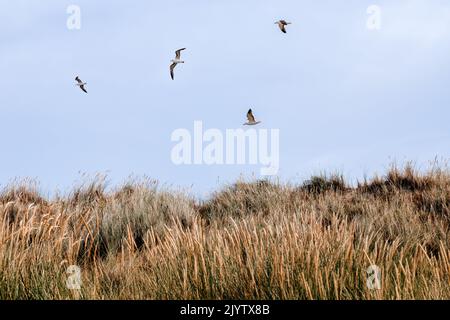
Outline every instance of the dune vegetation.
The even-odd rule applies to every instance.
[[[32,182],[19,182],[4,187],[0,194],[0,299],[337,299],[450,299],[450,173],[447,166],[433,166],[424,172],[407,165],[401,168],[392,167],[386,174],[351,186],[339,175],[317,176],[297,185],[268,181],[238,182],[214,193],[208,200],[200,201],[186,194],[161,188],[156,182],[147,180],[130,182],[113,190],[106,189],[101,179],[76,188],[68,194],[47,199]],[[82,283],[80,291],[67,288],[67,270],[70,265],[80,266]],[[367,270],[373,264],[381,269],[381,288],[373,290],[367,287]]]

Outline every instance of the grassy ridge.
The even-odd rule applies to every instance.
[[[403,169],[393,168],[384,176],[350,188],[340,176],[316,177],[301,185],[284,185],[263,181],[249,183],[239,182],[216,193],[206,202],[199,202],[183,194],[160,190],[156,183],[148,181],[131,183],[107,193],[100,181],[76,189],[69,196],[50,200],[43,198],[32,184],[24,183],[6,187],[0,194],[0,299],[227,299],[450,299],[450,174],[447,168],[434,168],[422,175],[409,166]],[[66,288],[66,270],[69,265],[79,265],[82,271],[82,288],[79,293]],[[369,290],[366,285],[368,267],[374,263],[382,269],[381,290]]]

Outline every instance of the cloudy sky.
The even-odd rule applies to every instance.
[[[171,160],[171,133],[180,127],[193,131],[194,120],[201,120],[205,128],[229,129],[241,128],[249,106],[263,122],[259,129],[280,129],[280,178],[285,181],[298,182],[320,172],[340,172],[352,179],[362,179],[377,172],[381,173],[393,162],[413,161],[422,169],[434,158],[448,159],[450,155],[450,2],[441,0],[353,0],[349,1],[209,0],[172,1],[0,0],[0,134],[2,141],[0,156],[0,188],[17,178],[31,177],[39,181],[43,191],[67,190],[85,175],[107,174],[111,185],[119,184],[130,176],[154,178],[169,186],[187,188],[197,195],[203,195],[239,177],[258,177],[260,166],[175,166]],[[381,31],[367,29],[367,8],[374,4],[381,8]],[[168,67],[176,49],[188,47],[183,56],[187,63],[177,68],[175,82],[170,79]],[[69,30],[66,25],[69,5],[78,5],[81,10],[81,30]],[[85,94],[73,85],[76,74],[88,83],[89,94]],[[281,18],[294,22],[283,35],[273,23]]]

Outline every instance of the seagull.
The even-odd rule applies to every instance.
[[[249,112],[248,110],[247,116],[248,122],[247,122],[242,125],[247,125],[249,126],[256,125],[262,122],[260,121],[256,121],[253,115],[252,110],[253,109],[249,109]]]
[[[176,51],[176,58],[173,60],[171,60],[172,64],[170,66],[170,72],[172,80],[174,80],[174,69],[177,65],[177,64],[181,63],[185,63],[185,62],[181,60],[181,51],[185,50],[187,48],[183,48]]]
[[[287,33],[285,27],[290,24],[292,23],[288,22],[284,21],[286,20],[280,20],[276,22],[275,23],[276,25],[277,23],[280,29],[283,33]]]
[[[80,87],[80,89],[86,93],[87,93],[87,89],[86,91],[85,86],[88,83],[84,83],[78,76],[74,79],[78,82],[77,83],[76,85]]]

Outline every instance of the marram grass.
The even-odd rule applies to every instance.
[[[341,176],[315,177],[301,185],[284,185],[267,181],[239,182],[216,193],[207,201],[201,202],[181,193],[161,190],[153,182],[134,182],[107,193],[101,180],[75,190],[70,195],[49,200],[42,197],[32,183],[19,183],[6,187],[0,194],[0,299],[450,299],[450,175],[447,168],[434,168],[422,175],[408,166],[403,169],[392,168],[385,176],[350,187]],[[81,290],[68,290],[66,269],[71,265],[78,265],[81,271]],[[380,290],[370,290],[367,286],[367,267],[377,265],[381,271]]]

